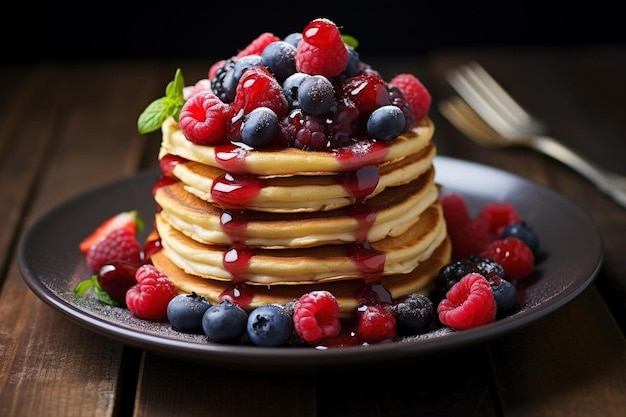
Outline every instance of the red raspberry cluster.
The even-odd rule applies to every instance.
[[[443,324],[456,329],[465,329],[482,325],[494,321],[496,316],[496,305],[494,291],[502,290],[501,283],[516,283],[526,278],[534,271],[537,239],[532,230],[525,224],[513,205],[506,202],[492,202],[485,205],[473,219],[470,214],[465,200],[460,194],[450,193],[440,197],[453,249],[453,258],[464,261],[477,257],[491,260],[502,267],[505,276],[489,277],[473,272],[462,277],[459,282],[452,286],[438,306],[439,319]],[[510,234],[511,230],[520,230],[524,232],[517,235]]]

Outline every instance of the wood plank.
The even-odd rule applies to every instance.
[[[8,161],[10,170],[2,173],[3,195],[19,190],[21,184],[27,193],[10,206],[18,215],[27,214],[26,225],[62,201],[92,187],[135,172],[141,160],[144,145],[135,130],[137,110],[145,104],[142,98],[131,92],[151,85],[150,72],[139,66],[130,66],[131,70],[94,67],[40,68],[41,79],[36,78],[39,88],[22,89],[19,122],[11,131],[13,151]],[[118,412],[125,399],[120,393],[124,346],[88,332],[55,313],[28,290],[13,262],[10,266],[0,296],[0,332],[3,348],[0,372],[0,414],[15,416],[49,415],[80,416],[108,416]],[[3,187],[7,184],[17,184],[15,189]],[[8,247],[2,254],[12,253]]]
[[[253,416],[257,417],[294,416],[308,417],[317,415],[315,399],[316,379],[314,375],[306,374],[296,374],[266,373],[222,368],[164,357],[147,352],[141,374],[135,408],[137,417],[153,417],[179,415],[205,417],[226,417]]]
[[[626,341],[607,310],[597,289],[593,285],[570,303],[540,321],[491,344],[490,351],[498,391],[501,399],[503,414],[509,416],[526,416],[531,415],[535,417],[582,416],[596,415],[600,409],[602,417],[622,417],[626,407]]]

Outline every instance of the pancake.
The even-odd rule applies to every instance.
[[[256,149],[252,151],[243,145],[224,145],[216,147],[195,144],[186,139],[178,124],[173,118],[169,116],[162,125],[161,155],[171,154],[209,166],[224,169],[232,173],[245,173],[264,177],[281,176],[334,174],[338,172],[351,171],[369,165],[382,165],[403,159],[409,155],[415,155],[430,144],[434,131],[434,125],[428,117],[424,118],[408,132],[403,133],[387,144],[363,140],[334,152],[300,150],[296,148],[285,148],[266,150]]]
[[[375,219],[364,236],[365,225],[363,221],[348,208],[337,209],[333,211],[320,211],[313,213],[269,213],[246,210],[242,229],[237,232],[236,237],[239,242],[252,247],[307,247],[321,245],[354,242],[365,238],[371,242],[378,241],[388,236],[397,236],[405,232],[438,197],[438,189],[434,182],[434,170],[431,165],[428,170],[416,179],[406,184],[388,189],[367,201],[368,210],[375,214]],[[193,239],[205,244],[222,245],[231,244],[233,239],[225,232],[221,223],[223,211],[214,205],[191,194],[180,181],[171,185],[160,187],[155,194],[155,199],[162,209],[162,216],[174,227]]]
[[[339,245],[324,245],[305,248],[272,249],[256,248],[245,248],[246,254],[251,256],[236,278],[225,268],[224,261],[226,254],[232,250],[230,246],[207,245],[194,240],[172,227],[160,213],[156,215],[156,229],[160,237],[164,253],[180,268],[188,273],[213,280],[235,281],[244,281],[248,283],[268,285],[277,284],[288,284],[297,285],[354,279],[362,277],[367,273],[356,257],[360,256],[367,257],[370,253],[358,254],[359,246],[355,244]],[[423,261],[427,260],[446,238],[446,227],[441,205],[437,200],[426,209],[406,232],[396,236],[390,236],[376,242],[369,242],[374,253],[384,255],[384,264],[380,275],[408,274]]]
[[[355,294],[366,286],[364,281],[360,279],[346,281],[337,281],[320,284],[286,285],[250,285],[207,279],[187,273],[173,263],[164,252],[158,252],[151,257],[155,266],[166,274],[181,293],[195,293],[203,296],[212,303],[219,303],[225,295],[238,292],[244,292],[246,301],[235,300],[248,311],[262,305],[277,303],[283,305],[310,291],[317,290],[328,290],[337,298],[342,318],[348,318],[354,315],[358,306]],[[396,300],[413,293],[428,295],[432,288],[432,278],[449,260],[451,252],[450,240],[446,238],[433,252],[429,258],[423,261],[410,273],[384,276],[380,281],[380,285],[388,291],[392,298]]]
[[[309,175],[301,175],[285,177],[258,178],[258,194],[247,203],[247,209],[260,211],[277,212],[308,212],[332,210],[352,204],[357,200],[349,191],[345,185],[346,176],[334,174],[313,176]],[[436,152],[436,146],[431,142],[419,152],[380,167],[380,176],[374,190],[370,193],[369,198],[379,194],[388,187],[402,185],[412,181],[431,169]],[[205,165],[195,161],[183,160],[174,164],[172,174],[186,185],[186,190],[205,201],[214,202],[211,191],[216,179],[223,175],[225,171],[217,167]],[[163,154],[160,158],[165,159],[169,154]]]

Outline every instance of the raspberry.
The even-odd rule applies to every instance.
[[[87,263],[93,272],[98,272],[103,265],[113,262],[124,262],[137,264],[141,262],[142,250],[142,246],[137,240],[135,231],[125,227],[112,231],[92,246],[87,253],[86,258]]]
[[[197,93],[201,91],[211,91],[211,81],[208,79],[200,79],[192,86],[187,86],[183,88],[183,94],[186,101]]]
[[[452,244],[452,254],[453,258],[458,259],[478,254],[482,251],[498,237],[489,231],[488,225],[485,221],[472,220],[460,229],[449,233]]]
[[[410,103],[412,108],[415,120],[419,120],[428,114],[432,101],[430,93],[417,77],[411,74],[403,73],[395,76],[389,83],[390,85],[398,88]]]
[[[186,101],[181,110],[179,120],[179,124],[186,138],[193,143],[201,145],[213,145],[225,142],[231,116],[230,111],[230,106],[224,103],[214,94],[210,91],[204,90],[199,92]]]
[[[395,317],[390,309],[382,305],[373,305],[360,308],[357,314],[358,322],[356,332],[357,336],[361,341],[371,343],[380,342],[387,339],[394,339],[397,335],[397,326]]]
[[[336,299],[330,292],[322,290],[312,291],[301,296],[294,308],[294,328],[301,339],[308,344],[316,344],[325,338],[337,336],[341,330],[341,325],[339,319],[340,310]]]
[[[438,304],[437,311],[440,320],[443,324],[453,329],[462,330],[473,328],[493,322],[495,320],[497,308],[495,299],[489,283],[485,277],[478,273],[469,273],[450,289],[443,300]]]
[[[296,69],[300,72],[312,75],[322,75],[328,78],[333,78],[339,75],[345,70],[348,63],[349,55],[340,33],[336,25],[328,19],[321,18],[314,20],[305,27],[302,33],[303,37],[297,47],[296,58]]]
[[[126,304],[129,310],[136,316],[143,319],[155,321],[161,321],[167,319],[167,307],[170,301],[178,294],[174,284],[170,281],[168,277],[151,264],[145,264],[137,269],[135,277],[138,282],[126,292]]]
[[[488,226],[488,230],[492,233],[499,235],[503,228],[507,226],[521,221],[521,217],[513,205],[507,202],[491,202],[484,206],[476,217],[477,220],[486,222]]]
[[[515,281],[525,278],[533,272],[535,259],[532,250],[520,239],[513,237],[506,237],[508,238],[494,240],[491,244],[480,253],[481,257],[490,258],[502,266],[509,281]]]
[[[261,55],[266,46],[273,42],[281,40],[279,38],[270,32],[266,32],[261,34],[254,40],[244,49],[237,53],[237,58],[239,58],[250,55]]]
[[[460,194],[454,193],[449,193],[441,196],[440,200],[444,214],[445,219],[447,224],[448,232],[453,234],[461,229],[472,220],[465,200]]]
[[[288,104],[281,86],[265,67],[260,66],[256,66],[245,71],[242,76],[237,86],[235,99],[233,104],[234,112],[237,116],[248,114],[257,107],[266,107],[271,109],[280,118],[286,117],[288,110]]]

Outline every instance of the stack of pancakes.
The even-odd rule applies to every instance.
[[[356,142],[348,148],[332,151],[310,151],[293,148],[258,150],[230,144],[214,147],[197,145],[187,140],[174,119],[168,118],[162,125],[162,142],[159,156],[163,173],[172,180],[163,182],[153,191],[159,208],[154,225],[163,249],[152,257],[152,262],[172,280],[180,292],[194,292],[217,304],[224,296],[239,297],[238,304],[247,309],[270,303],[287,303],[310,291],[323,289],[335,294],[344,317],[354,313],[364,288],[383,288],[393,300],[415,292],[427,293],[438,271],[450,258],[450,249],[433,166],[436,149],[432,139],[434,126],[427,117],[410,131],[387,143]]]

